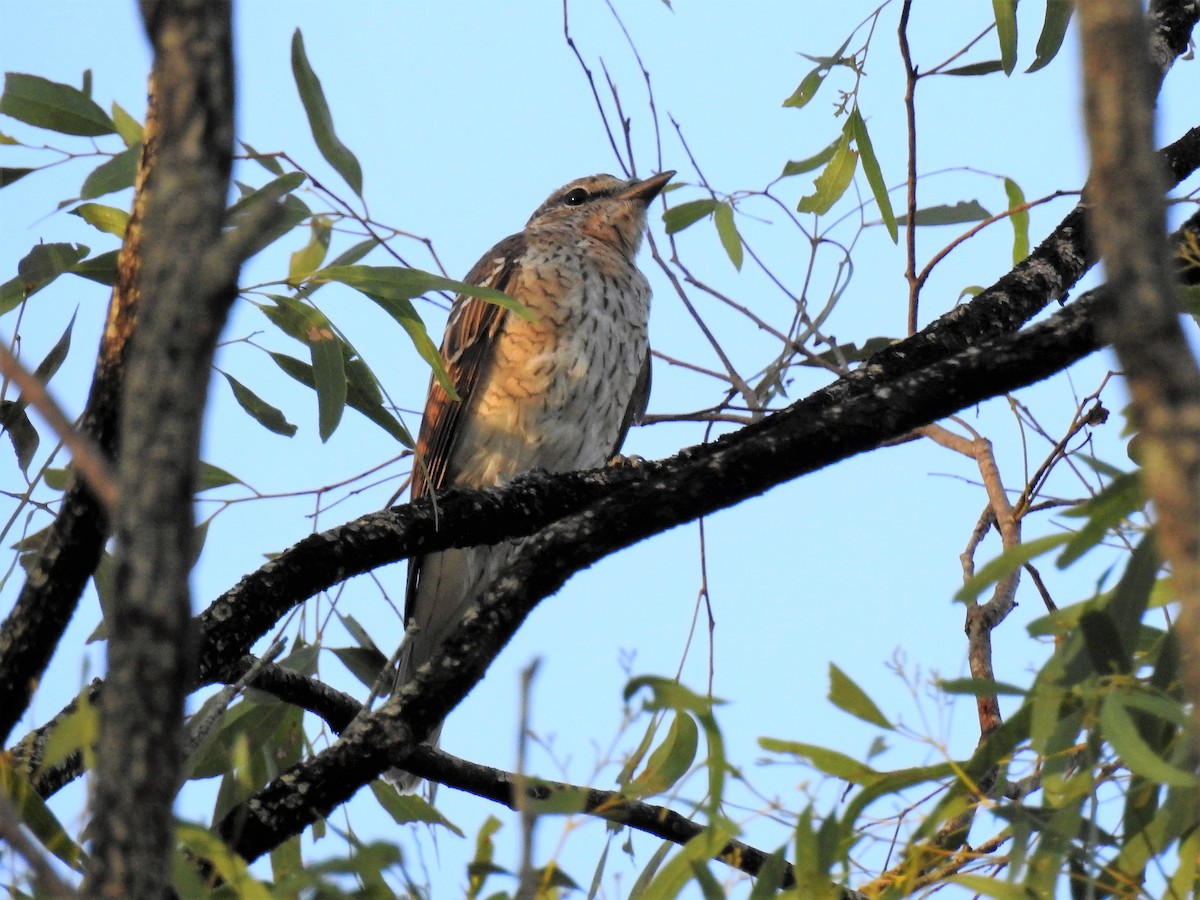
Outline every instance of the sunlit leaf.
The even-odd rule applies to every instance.
[[[758,742],[761,747],[769,752],[790,754],[807,760],[813,767],[826,774],[856,784],[870,783],[880,777],[882,773],[847,755],[834,750],[807,743],[762,737]]]
[[[95,763],[94,748],[99,736],[99,710],[94,706],[85,690],[78,695],[70,712],[56,721],[46,741],[39,764],[39,772],[45,772],[65,762],[76,753],[82,753],[85,768],[92,769]]]
[[[135,181],[141,154],[141,144],[135,144],[100,165],[86,177],[80,191],[80,199],[92,199],[132,187]]]
[[[321,154],[342,177],[357,195],[362,195],[362,171],[357,158],[336,136],[330,111],[320,81],[308,61],[301,33],[298,28],[293,34],[292,45],[292,66],[294,78],[307,115],[314,139]]]
[[[1003,70],[1006,75],[1011,75],[1015,68],[1017,53],[1017,37],[1016,0],[992,0],[997,34],[1001,55]]]
[[[1047,0],[1045,17],[1036,47],[1035,60],[1026,71],[1032,73],[1042,68],[1055,58],[1061,48],[1074,8],[1074,0]]]
[[[291,254],[287,281],[290,286],[297,287],[301,281],[318,268],[324,260],[330,242],[332,227],[330,220],[322,216],[314,216],[311,222],[309,239],[305,246]]]
[[[644,769],[625,787],[626,791],[637,796],[647,796],[664,792],[674,786],[687,772],[694,761],[698,748],[699,732],[695,721],[688,713],[678,712],[673,715],[667,735],[663,741],[651,754]]]
[[[130,218],[129,213],[121,209],[97,203],[84,203],[69,212],[78,216],[98,230],[123,238]]]
[[[866,693],[835,664],[829,663],[830,685],[829,700],[837,707],[859,719],[886,729],[894,729],[893,725]]]
[[[142,124],[114,101],[112,105],[112,119],[116,131],[121,137],[127,148],[140,144],[143,140],[144,130]]]
[[[1029,230],[1030,218],[1028,209],[1020,209],[1026,202],[1024,193],[1016,182],[1009,178],[1004,179],[1006,195],[1010,212],[1009,217],[1014,232],[1013,255],[1014,266],[1023,261],[1029,254]]]
[[[815,180],[813,193],[802,198],[799,202],[797,208],[799,212],[821,215],[827,212],[845,192],[852,180],[857,165],[858,155],[850,146],[849,132],[843,129],[843,133],[829,162]]]
[[[115,126],[107,114],[85,94],[72,86],[51,81],[36,75],[8,72],[5,76],[4,90],[0,98],[0,112],[31,125],[65,134],[94,137],[114,133]]]
[[[239,856],[214,832],[197,825],[182,823],[176,826],[176,839],[193,855],[209,864],[220,877],[223,884],[233,891],[238,900],[270,900],[272,894],[268,887],[251,875],[245,861]]]
[[[866,124],[856,105],[850,116],[850,125],[855,145],[859,152],[865,174],[880,212],[882,220],[894,244],[898,239],[898,230],[896,218],[891,203],[885,180],[872,146]]]
[[[8,804],[20,823],[34,835],[40,844],[65,864],[78,871],[82,870],[83,851],[68,835],[53,813],[24,776],[14,769],[10,754],[0,753],[0,794],[7,798]]]
[[[736,269],[740,270],[743,260],[743,253],[742,242],[734,221],[732,206],[728,203],[719,203],[714,212],[714,223],[723,248]]]

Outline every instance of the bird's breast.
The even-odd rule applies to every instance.
[[[458,461],[463,483],[496,484],[527,470],[571,471],[602,466],[614,451],[647,349],[647,325],[650,290],[641,272],[616,254],[582,253],[578,248],[558,247],[543,258],[522,265],[507,290],[534,313],[533,321],[509,314],[497,339],[494,359],[471,416],[473,434],[458,446],[471,449],[469,458]]]

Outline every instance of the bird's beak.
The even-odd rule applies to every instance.
[[[634,182],[616,196],[616,199],[625,200],[640,200],[647,204],[655,198],[676,173],[674,170],[669,170],[640,181]]]

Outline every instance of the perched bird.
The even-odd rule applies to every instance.
[[[616,454],[632,422],[644,412],[650,385],[650,355],[647,333],[650,287],[634,262],[645,232],[647,206],[675,173],[671,170],[644,180],[625,180],[604,174],[578,179],[555,191],[533,214],[523,231],[498,242],[471,270],[464,281],[505,291],[533,312],[531,321],[481,299],[458,295],[452,307],[440,352],[460,400],[454,400],[432,379],[416,448],[411,495],[414,500],[450,487],[492,487],[533,469],[562,472],[602,467]],[[519,543],[442,551],[410,560],[405,616],[410,631],[399,661],[396,691],[439,654],[439,646],[479,595],[502,570]],[[418,779],[396,771],[389,774],[401,789],[411,788]],[[429,740],[436,744],[440,727]]]

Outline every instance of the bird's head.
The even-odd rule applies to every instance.
[[[570,227],[586,235],[613,245],[632,258],[638,250],[645,227],[647,206],[674,175],[675,171],[667,171],[643,180],[638,179],[626,180],[605,173],[575,180],[556,190],[534,213],[527,225],[527,229]]]

